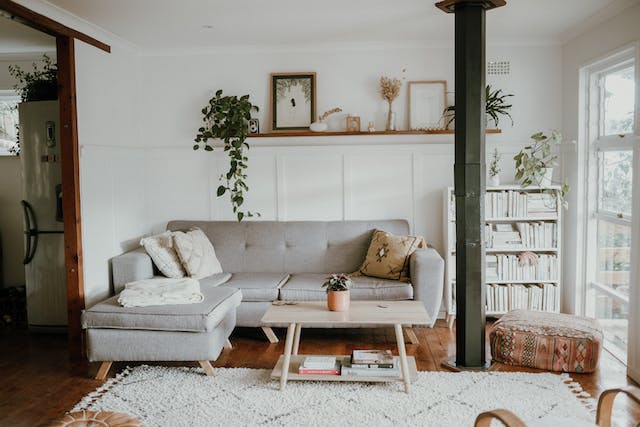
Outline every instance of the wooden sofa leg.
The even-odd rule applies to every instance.
[[[262,329],[271,344],[274,344],[279,342],[278,338],[275,334],[271,327],[269,327],[263,326]]]
[[[414,331],[411,327],[406,327],[404,329],[408,339],[409,340],[411,344],[418,345],[420,344],[419,340]]]
[[[207,376],[213,376],[214,374],[214,370],[210,362],[206,360],[204,361],[199,361],[199,363],[202,368]]]
[[[103,380],[105,379],[107,374],[111,367],[113,362],[111,361],[103,361],[100,366],[96,375],[95,379],[99,380]]]
[[[233,349],[233,347],[229,339],[227,339],[224,345],[225,350],[226,349],[230,349],[229,350]]]

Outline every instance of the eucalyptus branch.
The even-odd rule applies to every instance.
[[[251,112],[260,110],[249,101],[249,95],[245,95],[239,98],[235,96],[222,96],[223,90],[218,90],[213,98],[209,99],[209,104],[202,109],[204,125],[199,128],[195,140],[194,151],[202,148],[206,151],[213,151],[214,147],[207,141],[214,139],[220,139],[223,143],[223,149],[227,154],[230,160],[229,171],[225,174],[221,175],[219,179],[223,184],[218,187],[216,193],[219,198],[228,192],[233,211],[239,221],[246,217],[261,216],[256,212],[244,211],[240,209],[245,200],[245,193],[250,189],[246,183],[247,176],[248,158],[243,151],[250,148],[249,144],[245,142],[248,134],[248,122],[251,117]]]

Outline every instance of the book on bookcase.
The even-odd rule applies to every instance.
[[[559,198],[560,187],[556,186],[541,188],[522,188],[516,184],[487,188],[484,200],[485,215],[484,236],[486,252],[486,275],[485,279],[486,293],[486,312],[489,317],[496,317],[513,309],[527,309],[558,312],[560,306],[561,284],[561,265],[562,205]],[[451,325],[455,315],[455,270],[456,248],[455,221],[455,199],[452,187],[444,190],[445,243],[446,247],[445,256],[445,299],[447,315]]]

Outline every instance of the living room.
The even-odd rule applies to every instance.
[[[31,58],[42,68],[42,53],[57,59],[60,111],[60,131],[63,190],[64,236],[66,256],[67,335],[29,332],[29,320],[2,323],[3,347],[16,349],[3,356],[0,425],[46,424],[70,411],[123,412],[147,425],[204,424],[197,414],[177,410],[163,418],[147,399],[126,407],[107,392],[137,378],[165,375],[164,381],[131,393],[164,392],[148,399],[171,397],[172,380],[213,393],[235,387],[242,405],[253,396],[267,406],[284,396],[282,408],[255,407],[235,424],[295,424],[309,416],[328,426],[336,419],[385,424],[470,425],[481,412],[505,407],[528,423],[545,418],[521,397],[548,388],[566,388],[546,404],[560,410],[552,416],[574,416],[593,423],[595,402],[607,388],[634,386],[640,379],[640,322],[633,308],[640,302],[636,270],[638,225],[630,215],[638,176],[630,173],[637,160],[638,51],[640,4],[632,0],[508,1],[486,11],[486,51],[467,47],[479,68],[459,64],[460,12],[446,13],[431,2],[268,3],[186,2],[43,0],[0,1],[3,18],[51,37],[49,46],[31,50],[28,62],[0,54],[0,91],[14,90],[15,76],[5,78],[9,64],[29,71]],[[189,229],[200,226],[219,258],[215,290],[228,289],[244,274],[270,273],[269,286],[245,284],[232,324],[209,359],[177,359],[161,353],[109,359],[94,357],[113,343],[138,342],[137,329],[123,323],[105,329],[123,331],[111,343],[96,330],[102,319],[81,316],[118,294],[127,284],[158,273],[159,263],[141,247],[141,239]],[[551,320],[556,313],[599,319],[592,373],[500,361],[489,334],[509,310],[519,308]],[[410,395],[399,384],[307,382],[269,378],[281,354],[295,361],[299,353],[348,355],[355,350],[392,350]],[[351,315],[356,317],[363,299],[377,301],[373,309],[396,310],[392,300],[409,299],[423,307],[412,321],[363,320],[358,328],[332,320],[282,320],[282,313],[304,306],[294,299],[327,302],[322,282],[332,274],[350,274]],[[0,156],[3,174],[11,169],[12,182],[3,179],[2,246],[6,290],[24,285],[22,217],[19,156]],[[413,277],[362,295],[374,228],[395,236],[417,236],[401,265]],[[439,400],[424,383],[452,384],[467,373],[477,355],[490,371],[508,371],[515,386],[489,382],[486,387],[519,397],[491,394],[485,406],[484,390],[470,394],[471,415],[454,405],[429,412],[426,408]],[[494,215],[459,202],[484,203],[503,194],[541,198],[543,210],[553,203],[553,216],[516,214]],[[493,277],[488,264],[500,257],[536,267],[545,256],[557,263],[555,277]],[[224,102],[242,104],[240,135],[249,147],[237,143],[238,133],[222,135],[211,118],[230,106]],[[453,179],[464,134],[481,157],[481,174]],[[620,397],[613,411],[618,425],[637,425],[639,411],[630,398]],[[516,157],[533,145],[544,144],[549,165],[517,164]],[[222,397],[215,407],[203,409],[210,426],[237,417]],[[487,118],[469,132],[468,105],[488,97]],[[533,244],[521,224],[550,224],[548,244]],[[494,236],[480,257],[458,246],[479,233]],[[328,404],[310,409],[287,403],[297,393]],[[354,408],[328,413],[352,396],[370,418],[357,416]],[[399,405],[424,419],[418,421],[391,410]],[[518,240],[508,248],[495,243],[498,234]],[[607,103],[594,95],[611,80]],[[526,388],[527,374],[537,374],[538,388]],[[485,291],[466,294],[464,283],[480,285]],[[207,298],[208,277],[196,283]],[[389,405],[377,408],[370,402],[389,397]],[[469,36],[485,45],[484,32]],[[63,36],[73,40],[72,49],[60,41]],[[268,298],[255,296],[265,287]],[[466,383],[449,393],[459,395]]]

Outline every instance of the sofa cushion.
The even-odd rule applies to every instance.
[[[173,233],[174,248],[187,274],[191,277],[198,279],[222,272],[221,266],[216,256],[214,248],[207,236],[198,228],[194,228],[188,232],[177,231]]]
[[[352,277],[353,284],[350,292],[352,300],[407,300],[413,298],[413,289],[410,283],[364,276],[359,277]],[[280,289],[280,299],[291,301],[320,301],[326,299],[326,291],[322,286],[329,274],[296,274],[291,276],[287,282]]]
[[[166,231],[164,233],[144,238],[140,240],[140,244],[143,246],[157,268],[165,276],[171,278],[180,278],[185,277],[185,271],[173,246],[172,232]]]
[[[365,258],[357,273],[373,277],[406,281],[409,279],[409,259],[411,255],[417,248],[426,246],[422,237],[408,236],[400,236],[378,229],[373,232],[370,244]]]
[[[195,304],[150,306],[125,308],[119,305],[117,301],[117,295],[93,306],[82,313],[82,325],[84,329],[95,328],[126,329],[201,332],[211,332],[223,320],[230,310],[235,310],[242,300],[242,293],[238,289],[201,285],[201,291],[204,296],[203,302]]]
[[[283,283],[285,283],[289,277],[289,274],[277,273],[233,273],[231,279],[222,285],[223,288],[233,288],[242,290],[243,301],[252,301],[256,302],[267,301],[274,301],[278,299],[278,292]]]

